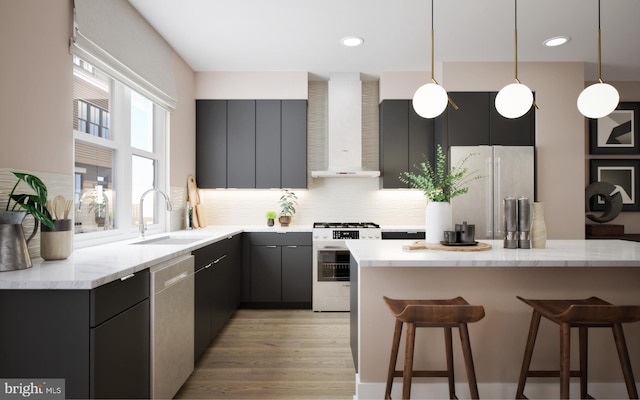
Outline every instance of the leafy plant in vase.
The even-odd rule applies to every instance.
[[[279,202],[281,209],[279,220],[279,223],[284,227],[289,226],[292,217],[296,211],[294,205],[297,205],[297,201],[298,197],[295,193],[288,190],[284,190],[284,194],[280,197]]]
[[[440,145],[438,145],[436,151],[436,161],[435,168],[426,161],[414,166],[418,173],[404,172],[400,174],[399,180],[413,188],[420,189],[427,199],[426,214],[425,239],[426,243],[440,243],[444,238],[444,232],[452,229],[452,217],[450,199],[468,192],[467,184],[472,181],[483,178],[483,176],[470,172],[464,165],[474,153],[468,155],[447,171],[446,157]]]
[[[47,186],[37,177],[28,173],[11,172],[18,179],[9,194],[5,210],[0,212],[0,246],[3,250],[0,254],[0,271],[7,271],[28,268],[32,266],[27,246],[28,242],[34,237],[40,224],[53,230],[55,227],[50,214],[46,207],[47,199]],[[25,239],[22,223],[27,214],[31,214],[35,221],[33,232]],[[15,194],[16,189],[21,182],[26,183],[32,190],[33,194]]]

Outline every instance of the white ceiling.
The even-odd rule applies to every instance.
[[[366,79],[378,79],[382,71],[430,71],[430,45],[431,3],[427,0],[129,0],[195,71],[308,71],[313,79],[327,79],[330,72],[362,72]],[[586,62],[586,80],[597,80],[597,0],[518,0],[518,58],[520,62],[537,61],[571,61]],[[434,0],[435,57],[437,77],[443,61],[514,61],[514,0]],[[603,0],[601,7],[602,53],[602,77],[604,81],[626,80],[640,81],[640,0]],[[567,34],[572,40],[564,46],[549,49],[541,44],[546,38]],[[349,35],[361,36],[366,42],[358,48],[344,48],[338,40]]]

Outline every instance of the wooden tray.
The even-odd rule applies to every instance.
[[[492,248],[491,244],[480,242],[474,246],[449,246],[440,244],[432,243],[427,243],[424,241],[417,241],[412,244],[403,246],[403,250],[430,250],[453,251],[462,251],[466,252],[483,251],[489,250]]]

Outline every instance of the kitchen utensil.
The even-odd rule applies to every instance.
[[[67,220],[69,219],[69,214],[73,205],[73,201],[71,200],[66,200],[65,204],[64,219]]]
[[[66,201],[64,197],[59,195],[58,195],[54,197],[53,202],[53,206],[55,215],[55,219],[59,220],[63,218],[65,210]]]
[[[475,243],[475,225],[469,224],[464,220],[463,224],[455,224],[455,228],[457,235],[457,242],[462,243]]]
[[[458,242],[458,236],[456,231],[444,231],[444,239],[443,243],[452,244]]]
[[[193,228],[198,228],[206,226],[204,215],[204,211],[200,205],[200,202],[197,185],[194,177],[189,175],[187,184],[188,192],[188,200],[192,207],[192,222]]]
[[[457,244],[453,245],[447,244],[442,244],[428,243],[422,240],[421,241],[417,241],[412,244],[403,246],[403,250],[430,250],[453,251],[471,252],[492,250],[491,244],[482,242],[477,242],[474,244]]]

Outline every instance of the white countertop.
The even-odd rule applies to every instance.
[[[46,261],[39,258],[33,259],[31,268],[21,270],[0,272],[0,289],[91,289],[181,255],[190,253],[194,250],[236,234],[244,232],[311,232],[312,228],[306,225],[285,227],[277,226],[257,225],[253,226],[215,226],[199,229],[170,232],[154,235],[148,235],[146,240],[169,235],[181,238],[197,238],[198,240],[188,244],[138,245],[131,245],[142,239],[133,239],[74,250],[68,259],[57,261]]]
[[[178,236],[182,238],[199,238],[199,240],[186,245],[131,245],[141,239],[135,239],[100,245],[74,250],[68,259],[57,261],[45,261],[41,259],[32,259],[33,267],[21,270],[0,272],[0,289],[91,289],[183,254],[189,254],[193,250],[235,234],[243,232],[243,228],[233,227],[213,227],[196,230],[182,231],[147,236],[147,239],[169,235]]]
[[[620,240],[548,240],[546,249],[504,249],[502,241],[482,241],[492,245],[491,250],[474,252],[430,250],[403,250],[402,246],[415,242],[411,240],[395,240],[373,241],[362,240],[360,241],[347,241],[347,245],[360,267],[521,267],[640,267],[640,243]]]

